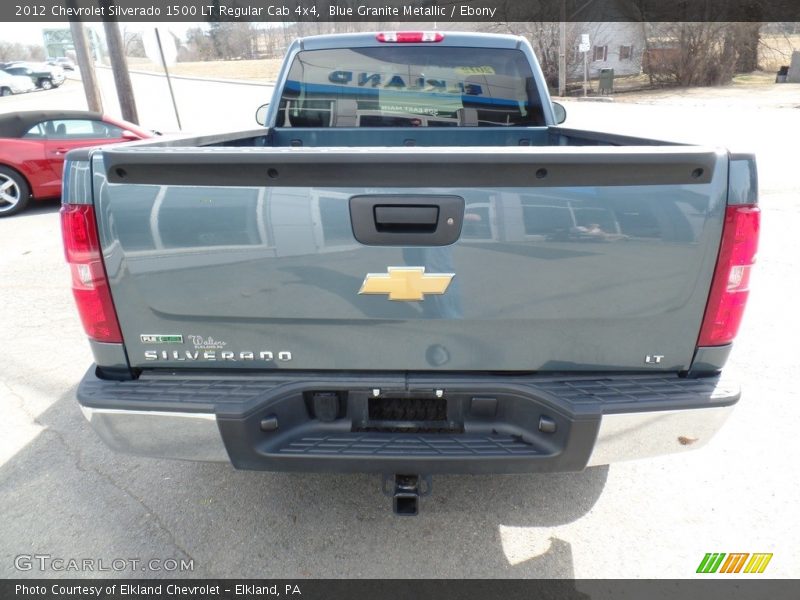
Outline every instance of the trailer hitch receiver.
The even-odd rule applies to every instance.
[[[432,476],[394,474],[396,475],[383,475],[383,490],[384,494],[393,498],[393,509],[395,514],[401,516],[416,516],[419,512],[419,497],[430,495],[432,488]]]

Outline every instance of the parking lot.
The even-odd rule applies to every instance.
[[[58,202],[43,202],[21,215],[0,220],[0,412],[0,577],[74,576],[78,573],[15,569],[15,557],[34,553],[66,558],[191,560],[194,568],[180,575],[198,577],[511,577],[570,578],[691,577],[706,552],[773,552],[765,577],[796,577],[800,551],[800,519],[796,518],[800,486],[796,459],[800,454],[796,300],[800,295],[800,179],[797,172],[797,133],[800,129],[800,84],[761,90],[683,95],[675,93],[620,97],[614,103],[567,102],[569,126],[720,145],[758,152],[763,217],[760,253],[745,321],[725,373],[741,382],[744,397],[723,430],[707,447],[691,453],[555,475],[439,477],[418,518],[397,518],[374,476],[280,474],[237,471],[226,465],[143,459],[112,454],[89,429],[74,399],[76,385],[93,360],[72,302],[60,239]],[[207,94],[182,100],[191,130],[250,127],[253,111],[270,89],[256,86],[252,97],[235,84],[206,84]],[[57,97],[59,108],[83,108],[81,83],[72,80],[57,90],[0,99],[0,111],[40,108]],[[170,130],[171,108],[167,95],[141,103],[142,125]],[[157,577],[176,575],[172,571],[96,571],[95,576]],[[198,82],[180,80],[176,93],[185,97]]]

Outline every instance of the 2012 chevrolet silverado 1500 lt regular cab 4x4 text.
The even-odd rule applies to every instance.
[[[499,473],[580,470],[592,465],[695,448],[709,440],[739,398],[739,389],[720,378],[744,309],[759,227],[755,162],[749,154],[564,128],[562,107],[552,104],[530,44],[517,36],[404,32],[310,37],[296,41],[288,51],[263,128],[250,131],[72,151],[65,166],[62,220],[75,297],[95,358],[76,395],[95,431],[115,450],[143,455],[229,462],[242,469],[379,473],[402,514],[415,514],[422,481],[437,473]]]

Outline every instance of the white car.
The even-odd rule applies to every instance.
[[[48,67],[52,73],[54,81],[56,81],[58,85],[62,84],[66,78],[66,76],[63,67],[59,65],[51,65],[43,64],[42,66]]]
[[[30,92],[36,89],[36,84],[30,77],[24,76],[12,75],[0,69],[0,96]]]

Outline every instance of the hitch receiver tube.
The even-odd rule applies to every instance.
[[[432,487],[432,476],[394,474],[396,475],[383,475],[383,490],[385,495],[393,497],[393,512],[399,516],[416,516],[419,512],[419,497],[430,495]]]

